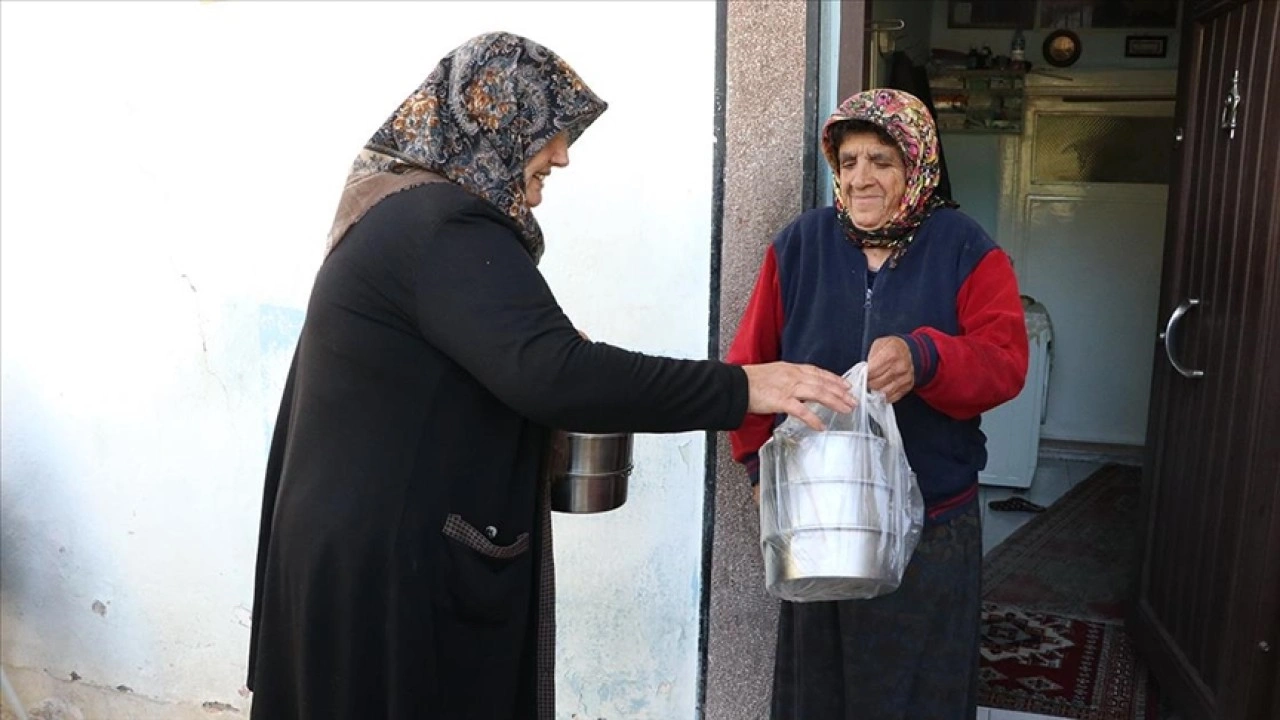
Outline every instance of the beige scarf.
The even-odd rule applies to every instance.
[[[325,254],[331,253],[352,226],[358,222],[372,207],[393,194],[426,184],[449,181],[441,176],[424,170],[402,166],[406,169],[401,172],[381,172],[357,178],[348,183],[339,202],[338,210],[328,236]]]

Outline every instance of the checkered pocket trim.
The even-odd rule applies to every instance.
[[[528,551],[530,547],[530,537],[528,533],[521,533],[512,544],[506,546],[498,545],[492,542],[480,531],[456,514],[451,514],[447,517],[442,531],[444,535],[485,556],[496,559],[510,559],[518,556]]]

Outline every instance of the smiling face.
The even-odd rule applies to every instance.
[[[568,139],[562,132],[554,137],[527,162],[524,172],[525,196],[527,204],[530,208],[538,206],[542,200],[542,193],[546,179],[554,167],[565,167],[569,164],[568,147]]]
[[[852,132],[842,138],[837,153],[841,198],[854,225],[861,230],[875,230],[885,225],[899,208],[905,191],[906,169],[901,153],[896,145],[886,143],[878,134],[870,132]]]

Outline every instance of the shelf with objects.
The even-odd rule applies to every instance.
[[[1020,29],[1016,29],[1012,38],[1009,55],[995,55],[989,46],[971,47],[967,53],[934,47],[928,64],[929,84],[939,130],[946,132],[1022,134],[1026,74],[1031,67],[1025,58],[1025,37]]]
[[[939,130],[945,132],[972,132],[1021,134],[1023,127],[1023,106],[1026,71],[1019,69],[937,69],[930,74],[930,89]]]

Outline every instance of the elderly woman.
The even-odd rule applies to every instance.
[[[1020,298],[1010,260],[976,223],[933,195],[939,176],[937,134],[927,109],[916,97],[894,90],[873,90],[853,96],[826,122],[821,142],[835,179],[835,205],[806,212],[781,231],[768,249],[754,292],[727,361],[746,364],[781,360],[810,363],[839,373],[866,359],[869,388],[883,392],[894,406],[905,449],[927,505],[926,527],[899,590],[877,599],[831,603],[782,604],[779,626],[773,699],[774,720],[843,718],[969,720],[975,716],[978,657],[981,536],[976,498],[978,473],[986,462],[985,438],[979,427],[979,414],[1016,396],[1024,382],[1029,352]],[[770,435],[775,418],[754,414],[731,438],[735,458],[745,464],[754,485],[758,480],[757,451]]]
[[[568,147],[606,108],[571,68],[549,50],[519,36],[497,33],[475,38],[449,54],[373,136],[355,162],[330,235],[330,251],[318,273],[280,409],[268,462],[260,531],[249,667],[253,718],[273,720],[470,718],[500,720],[553,717],[554,606],[546,472],[550,429],[655,432],[738,428],[747,413],[789,412],[816,424],[804,401],[850,410],[849,388],[832,372],[782,363],[747,367],[652,357],[585,340],[566,318],[536,268],[544,237],[532,213],[553,170],[568,165]]]

